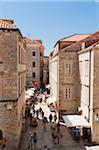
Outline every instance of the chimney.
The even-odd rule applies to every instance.
[[[82,45],[82,50],[85,49],[85,42],[83,42]]]

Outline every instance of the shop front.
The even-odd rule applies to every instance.
[[[81,115],[64,115],[62,116],[64,121],[66,125],[70,130],[71,134],[72,134],[74,139],[79,139],[80,141],[80,138],[87,139],[89,143],[90,141],[91,143],[91,128],[89,122]]]

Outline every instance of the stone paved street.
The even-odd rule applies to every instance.
[[[61,123],[60,129],[62,136],[61,140],[60,138],[60,143],[58,144],[54,144],[53,139],[52,141],[51,130],[51,126],[56,126],[57,122],[57,120],[55,124],[53,121],[53,119],[51,123],[49,121],[49,115],[50,113],[54,116],[55,113],[50,111],[49,107],[48,107],[46,102],[42,101],[44,102],[40,103],[38,102],[35,106],[35,110],[39,109],[41,107],[44,112],[44,116],[46,116],[48,121],[46,131],[44,128],[42,118],[40,113],[38,117],[39,118],[38,121],[38,126],[36,127],[31,127],[30,124],[29,119],[27,122],[27,129],[23,124],[22,136],[20,142],[21,140],[20,145],[18,150],[28,150],[27,146],[28,144],[27,136],[30,130],[32,133],[36,132],[38,137],[38,141],[36,146],[35,149],[33,144],[32,149],[33,150],[43,150],[44,146],[47,145],[49,149],[50,150],[86,150],[84,149],[89,150],[99,150],[99,147],[95,146],[84,146],[84,144],[81,139],[80,142],[76,142],[71,135],[68,129],[65,125],[66,124]],[[36,118],[36,115],[35,116]]]
[[[61,137],[60,142],[59,144],[54,144],[52,139],[51,132],[51,126],[56,125],[56,124],[52,122],[53,123],[48,122],[47,124],[47,128],[46,131],[43,127],[43,123],[40,113],[39,115],[38,126],[36,127],[30,127],[29,120],[28,121],[28,125],[27,130],[24,126],[23,129],[21,141],[19,150],[20,149],[21,150],[21,149],[23,150],[27,149],[27,136],[30,130],[31,131],[32,131],[34,134],[35,130],[38,136],[38,141],[36,147],[37,148],[32,147],[32,150],[40,150],[40,149],[42,150],[45,145],[47,145],[50,150],[67,150],[65,149],[70,150],[83,150],[85,149],[82,143],[83,142],[77,142],[73,140],[69,132],[67,127],[63,125],[60,126],[60,130],[62,135],[62,139]],[[47,105],[47,104],[43,102],[44,103],[38,103],[35,107],[36,110],[40,108],[41,107],[44,112],[44,113],[48,120],[49,120],[48,118],[50,113],[52,113],[53,116],[54,114],[54,112],[50,112],[50,110]]]
[[[29,125],[29,128],[27,130],[23,131],[22,138],[20,145],[20,149],[27,149],[27,133],[30,131],[34,132],[35,131],[37,132],[38,138],[38,142],[36,148],[33,148],[33,150],[39,150],[39,149],[44,147],[44,145],[47,145],[50,149],[51,150],[67,150],[65,149],[70,150],[84,150],[84,147],[81,142],[78,143],[74,141],[68,131],[67,127],[66,126],[62,126],[61,124],[61,126],[60,130],[61,128],[62,138],[60,139],[60,143],[59,145],[55,145],[52,140],[51,133],[51,128],[50,128],[53,123],[48,123],[47,125],[47,129],[45,130],[43,129],[42,120],[39,120],[39,124],[38,127],[30,127]]]

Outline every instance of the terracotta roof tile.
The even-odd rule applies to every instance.
[[[95,43],[99,41],[99,31],[95,32],[94,34],[92,34],[88,37],[83,40],[81,40],[81,43],[85,42],[85,48],[86,48]]]
[[[8,19],[9,20],[5,19],[0,19],[0,29],[16,29],[16,25],[13,24],[12,20]]]
[[[40,51],[41,51],[45,50],[45,46],[44,48],[43,44],[41,40],[33,40],[29,38],[25,37],[24,38],[24,39],[27,45],[28,44],[36,44],[34,45],[39,46]]]

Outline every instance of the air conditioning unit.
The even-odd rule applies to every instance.
[[[98,122],[99,122],[99,114],[96,114],[95,117],[95,121]]]
[[[81,112],[82,110],[82,108],[80,107],[78,107],[78,111]]]

